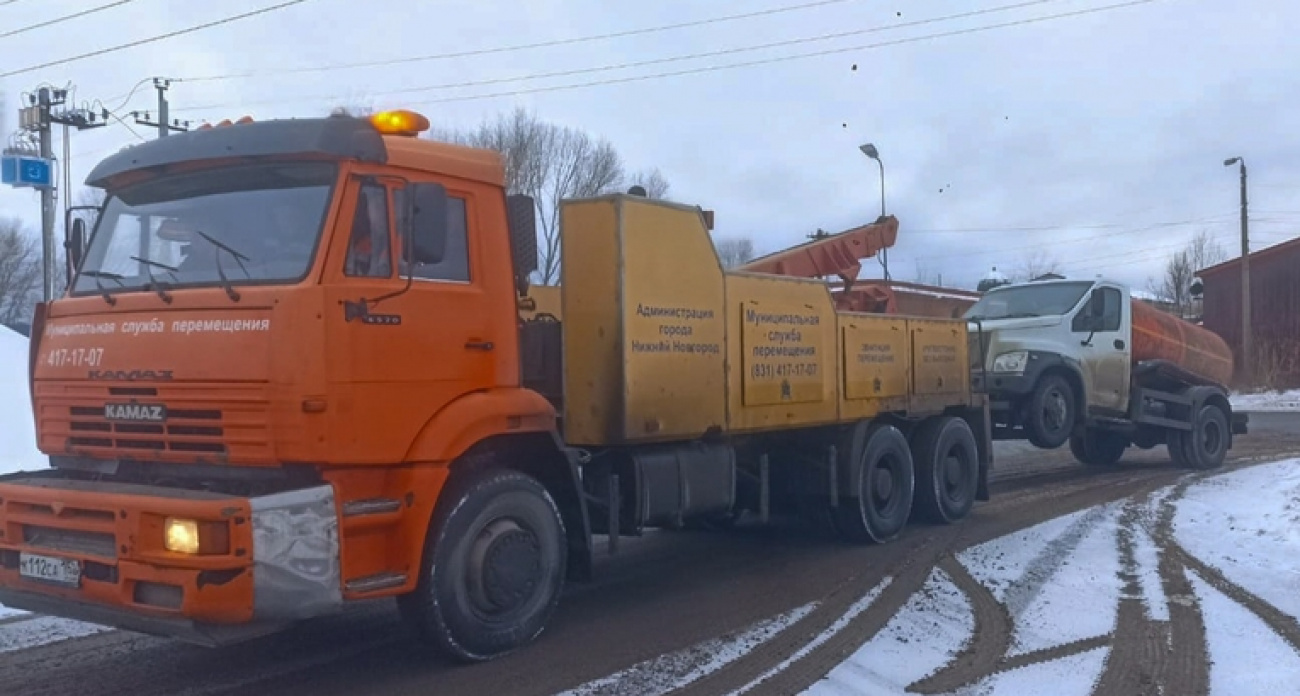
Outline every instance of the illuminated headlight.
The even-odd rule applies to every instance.
[[[993,362],[992,368],[994,372],[1003,373],[1023,373],[1026,367],[1028,358],[1028,351],[1013,351],[998,355]]]
[[[165,524],[165,548],[170,551],[188,554],[198,554],[200,550],[199,527],[198,523],[194,520],[175,518],[167,518]]]

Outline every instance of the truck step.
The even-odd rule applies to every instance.
[[[347,581],[344,586],[348,592],[364,593],[373,592],[399,586],[405,583],[407,578],[406,574],[390,573],[383,573]]]
[[[386,514],[396,512],[400,509],[401,503],[398,499],[384,498],[371,498],[351,501],[344,503],[342,507],[343,517],[353,517],[369,515]]]

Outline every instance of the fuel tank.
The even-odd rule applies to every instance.
[[[1232,352],[1224,340],[1213,332],[1180,319],[1135,298],[1132,302],[1132,360],[1134,364],[1150,360],[1167,360],[1184,369],[1222,385],[1228,384],[1233,376],[1234,364]]]

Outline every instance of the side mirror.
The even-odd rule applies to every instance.
[[[68,254],[73,269],[80,268],[82,257],[84,253],[86,237],[85,221],[78,218],[73,221],[70,234]]]
[[[528,288],[528,277],[538,269],[538,247],[536,225],[536,204],[532,197],[521,194],[511,194],[506,197],[508,225],[511,239],[513,259],[515,269],[517,290],[522,295],[526,293]]]
[[[421,264],[437,264],[444,258],[447,236],[448,214],[448,202],[445,187],[435,183],[410,184],[406,199],[410,208],[406,217],[410,229],[404,231],[406,238],[410,240],[411,261]]]

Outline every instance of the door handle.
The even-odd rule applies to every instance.
[[[1124,350],[1126,343],[1121,339],[1115,339],[1113,343],[1114,347],[1119,350]]]
[[[470,341],[465,344],[465,348],[469,350],[473,350],[490,351],[494,349],[494,344],[489,341]]]

